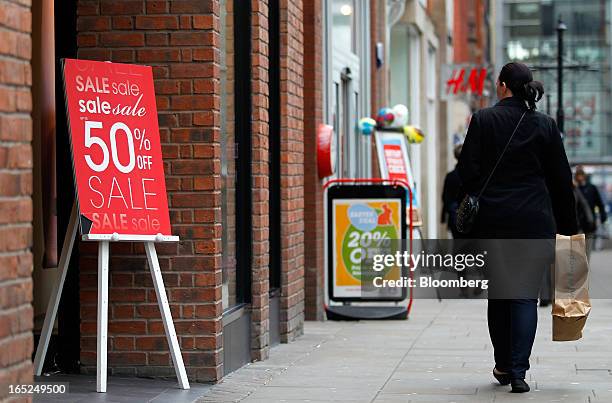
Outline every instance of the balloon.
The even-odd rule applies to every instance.
[[[397,127],[402,127],[408,124],[409,113],[408,109],[405,105],[401,104],[397,104],[392,108],[392,112],[394,116],[393,125]]]
[[[424,139],[425,135],[422,130],[414,126],[405,125],[407,126],[403,126],[403,131],[407,138],[409,143],[413,144],[417,144],[421,143]]]
[[[392,109],[388,108],[381,108],[378,113],[376,117],[376,121],[379,126],[384,127],[389,126],[393,121],[394,117]]]
[[[358,123],[358,128],[361,132],[361,133],[365,135],[369,135],[372,134],[376,127],[377,123],[375,120],[369,117],[365,117],[361,119],[360,119]]]

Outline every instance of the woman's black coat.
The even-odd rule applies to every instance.
[[[528,110],[524,101],[515,96],[499,101],[495,106],[483,109],[473,114],[458,165],[458,170],[465,191],[473,195],[478,194],[520,119],[523,112],[527,112],[516,133],[480,200],[480,209],[474,226],[468,237],[473,238],[554,238],[556,233],[571,235],[577,233],[575,198],[573,194],[571,171],[559,131],[554,120],[543,113]]]

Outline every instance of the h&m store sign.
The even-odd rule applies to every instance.
[[[465,64],[444,64],[441,70],[441,81],[440,86],[442,99],[448,99],[457,97],[476,96],[476,97],[489,96],[493,88],[493,83],[492,68],[488,66]]]

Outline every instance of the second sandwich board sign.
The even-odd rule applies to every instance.
[[[385,301],[403,301],[406,297],[406,289],[402,287],[394,288],[380,288],[372,287],[376,277],[389,280],[397,280],[406,273],[399,267],[389,267],[378,273],[371,269],[371,259],[373,254],[387,253],[404,249],[407,230],[406,209],[407,190],[401,186],[379,185],[334,185],[327,190],[326,220],[327,224],[327,273],[328,295],[330,300],[336,302]]]

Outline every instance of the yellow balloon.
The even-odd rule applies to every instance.
[[[422,130],[414,126],[410,126],[408,125],[403,127],[403,132],[406,136],[408,140],[409,143],[414,144],[420,144],[424,139],[425,135]]]

